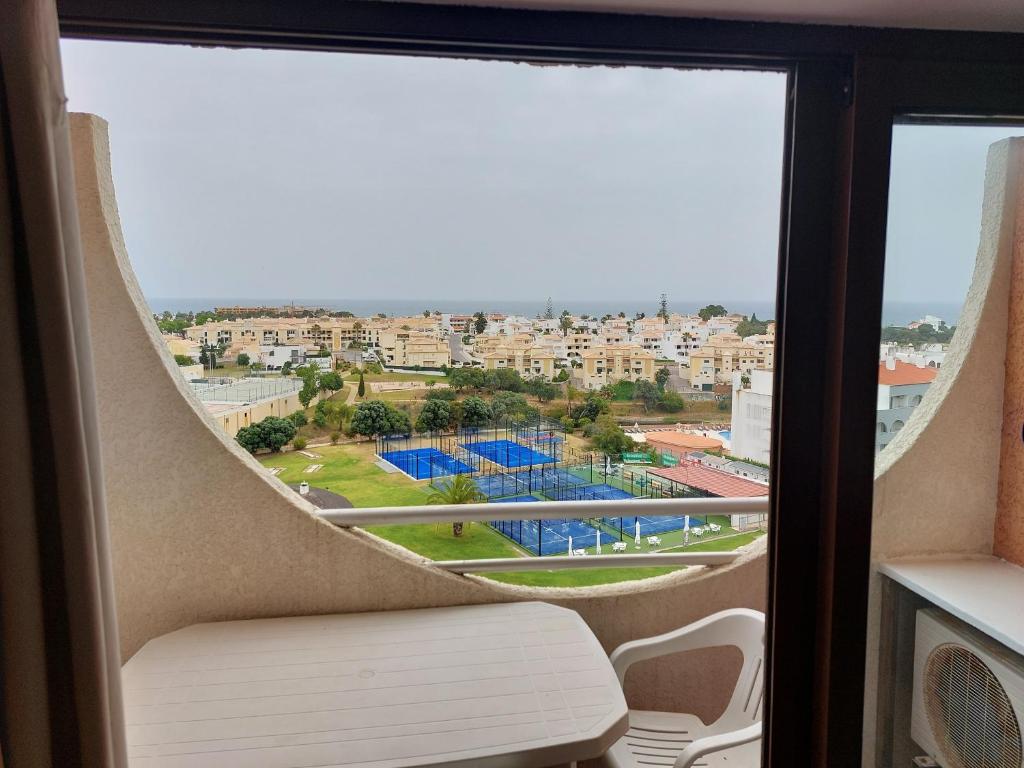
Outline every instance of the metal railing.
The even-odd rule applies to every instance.
[[[506,504],[484,503],[457,505],[430,505],[357,509],[326,509],[319,512],[321,518],[339,527],[464,522],[488,522],[502,520],[535,520],[577,518],[582,519],[641,515],[645,517],[729,515],[766,515],[770,509],[768,497],[745,498],[691,498],[635,500],[543,501],[526,504]],[[685,552],[572,556],[518,557],[474,560],[428,561],[437,567],[456,573],[469,573],[552,570],[583,568],[669,566],[716,566],[730,563],[740,555],[734,551],[689,553]]]

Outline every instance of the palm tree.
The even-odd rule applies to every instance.
[[[486,497],[479,489],[471,477],[465,474],[458,474],[446,481],[439,487],[431,491],[427,500],[427,504],[444,504],[453,505],[479,503],[486,501]],[[453,535],[457,537],[463,534],[463,522],[452,522]]]

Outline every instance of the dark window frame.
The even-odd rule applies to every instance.
[[[771,507],[768,564],[769,608],[764,753],[766,766],[860,766],[875,431],[875,393],[883,279],[891,136],[893,121],[971,121],[1024,114],[1024,35],[752,23],[581,12],[549,12],[349,0],[333,3],[310,0],[57,0],[63,36],[99,39],[604,64],[762,68],[789,72],[787,128],[776,315],[777,337]]]

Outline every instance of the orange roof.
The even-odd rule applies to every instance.
[[[645,433],[647,443],[665,445],[671,447],[697,451],[698,450],[719,449],[723,447],[723,442],[719,440],[689,433],[674,431],[659,431]]]
[[[936,378],[939,369],[926,367],[919,367],[913,364],[896,360],[894,369],[890,370],[883,361],[879,365],[879,384],[888,385],[904,385],[929,383]]]
[[[695,462],[685,461],[678,466],[672,468],[648,470],[648,474],[658,476],[692,488],[702,490],[716,497],[739,498],[767,496],[769,492],[768,486],[732,474],[724,471],[708,467]]]

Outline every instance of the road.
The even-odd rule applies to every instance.
[[[472,362],[472,357],[463,345],[461,341],[461,337],[455,333],[451,333],[448,338],[451,356],[452,361],[467,364]]]

